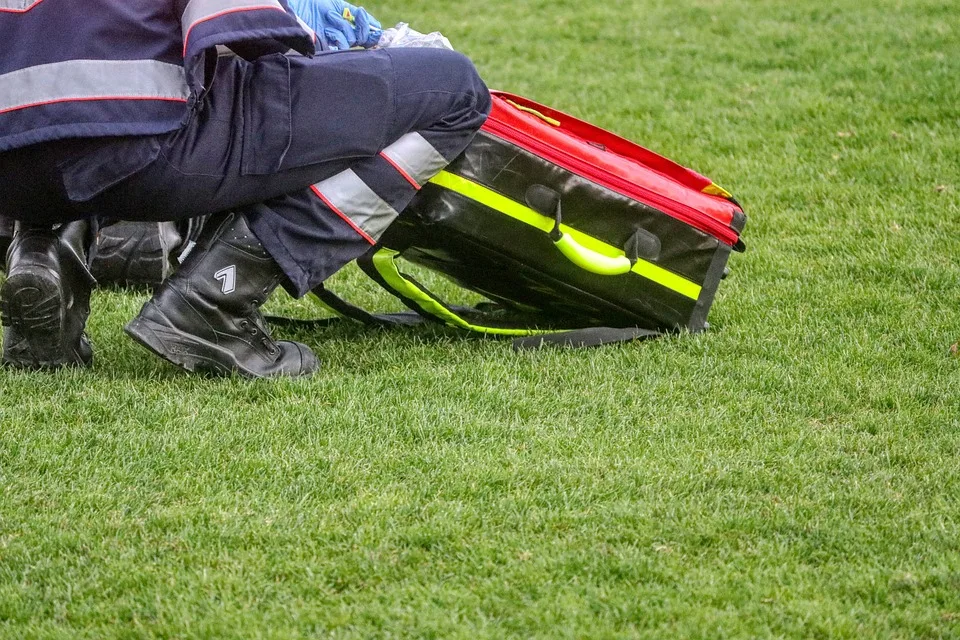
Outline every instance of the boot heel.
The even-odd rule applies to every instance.
[[[70,355],[64,348],[63,290],[59,278],[53,273],[41,267],[23,266],[7,279],[0,291],[0,316],[2,324],[12,333],[3,350],[3,362],[8,365],[23,368],[56,368],[72,363]]]

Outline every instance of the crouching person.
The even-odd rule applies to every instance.
[[[367,13],[337,0],[308,0],[316,31],[295,15],[285,0],[91,0],[73,9],[42,0],[0,3],[0,37],[16,56],[0,56],[0,215],[18,220],[7,256],[7,279],[0,291],[4,363],[15,367],[42,368],[91,364],[92,351],[84,333],[92,284],[84,249],[93,218],[103,210],[123,220],[162,221],[210,215],[194,249],[126,327],[127,333],[153,353],[189,371],[235,372],[249,377],[307,375],[318,367],[316,356],[303,344],[273,340],[258,309],[278,285],[300,297],[373,245],[420,187],[465,148],[490,112],[489,94],[467,57],[442,49],[370,49],[380,32]],[[35,33],[72,32],[53,52]],[[237,55],[218,55],[218,45],[231,49]]]

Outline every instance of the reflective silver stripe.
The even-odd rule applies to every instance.
[[[383,150],[383,155],[409,175],[415,181],[421,186],[427,182],[449,163],[423,136],[418,133],[414,132],[406,134]]]
[[[181,17],[181,29],[185,41],[191,29],[195,24],[219,14],[233,10],[268,9],[284,9],[277,0],[190,0]]]
[[[43,0],[0,0],[0,10],[19,11],[25,11]]]
[[[123,98],[187,100],[189,92],[183,68],[177,65],[153,60],[132,60],[114,61],[92,60],[73,60],[39,65],[18,70],[0,76],[0,112],[46,103],[73,100]]]
[[[313,186],[324,196],[324,198],[357,226],[374,239],[378,239],[399,214],[387,202],[382,199],[355,173],[351,169],[347,169]]]

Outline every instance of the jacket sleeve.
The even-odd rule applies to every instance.
[[[289,7],[286,0],[174,0],[181,24],[184,63],[190,74],[190,68],[204,58],[204,52],[219,45],[225,45],[244,57],[253,58],[270,53],[292,50],[311,56],[317,48],[315,34]]]

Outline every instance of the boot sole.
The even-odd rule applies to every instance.
[[[5,344],[2,360],[5,365],[17,368],[34,369],[54,369],[66,366],[81,366],[87,364],[76,355],[64,349],[63,293],[58,279],[46,270],[32,267],[23,267],[7,279],[0,291],[0,317],[3,325],[13,331],[21,339],[14,344]]]
[[[197,372],[225,376],[236,375],[250,379],[270,377],[306,377],[312,375],[316,369],[311,369],[295,374],[278,371],[272,374],[258,374],[241,366],[232,351],[178,329],[168,322],[165,315],[153,302],[149,301],[139,315],[129,322],[123,329],[135,341],[163,359],[189,372]]]
[[[170,272],[168,252],[161,237],[159,224],[153,223],[120,222],[101,230],[97,251],[90,269],[95,277],[100,283],[132,288],[143,287],[150,289],[158,287]]]
[[[138,343],[165,360],[189,372],[202,372],[217,375],[227,376],[235,374],[249,378],[258,377],[237,365],[232,353],[211,343],[199,339],[168,324],[163,324],[144,317],[142,312],[124,327],[124,331]],[[150,313],[164,316],[155,306]],[[224,361],[233,362],[233,366],[224,365]]]

